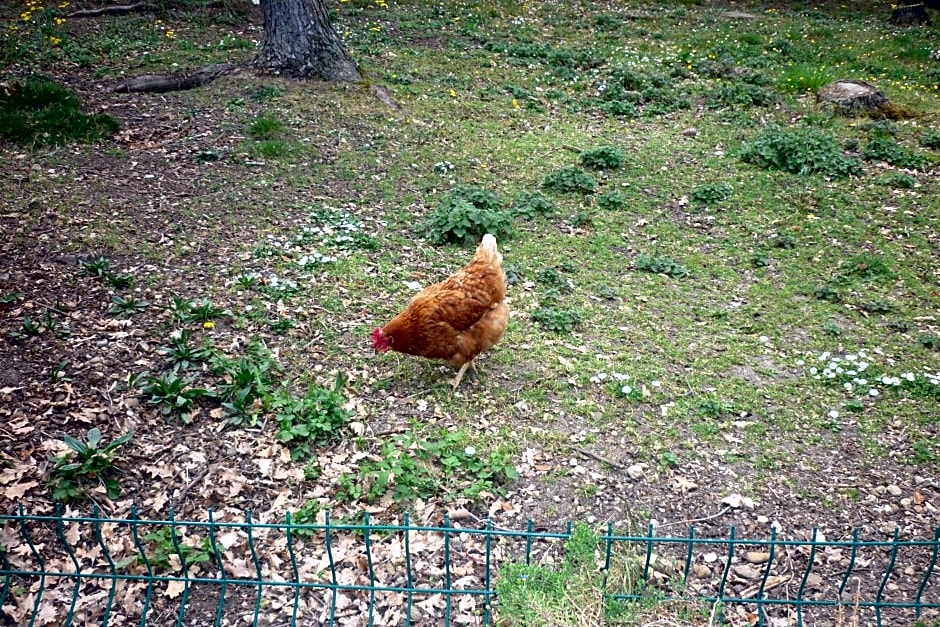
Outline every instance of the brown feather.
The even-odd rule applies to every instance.
[[[413,297],[406,308],[382,328],[382,335],[392,338],[391,350],[399,352],[434,359],[445,360],[460,367],[497,343],[505,331],[509,316],[509,310],[505,303],[506,283],[501,264],[502,256],[496,248],[495,239],[489,236],[483,240],[469,264],[442,282],[429,287]]]

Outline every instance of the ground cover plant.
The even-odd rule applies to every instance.
[[[667,533],[725,536],[734,524],[739,535],[807,539],[815,528],[830,538],[890,538],[896,526],[904,539],[932,538],[940,496],[938,267],[940,216],[937,27],[894,28],[879,3],[749,4],[750,20],[725,16],[726,5],[712,2],[536,4],[478,1],[440,5],[359,0],[333,4],[334,23],[368,80],[362,84],[310,84],[240,72],[193,91],[124,95],[105,88],[124,77],[216,62],[246,63],[258,51],[258,9],[192,0],[131,14],[79,20],[57,5],[3,6],[0,103],[41,87],[95,123],[84,136],[17,135],[34,122],[2,122],[17,133],[0,136],[0,226],[0,405],[0,506],[51,514],[54,500],[123,516],[136,503],[153,515],[233,517],[246,508],[265,518],[337,519],[399,521],[406,511],[425,521],[451,514],[462,522],[560,529],[568,518],[636,531],[653,519]],[[486,231],[498,235],[508,277],[511,318],[505,337],[452,394],[449,366],[372,351],[369,337],[419,290],[457,270]],[[840,118],[817,106],[811,93],[833,77],[868,81],[919,116],[898,121]],[[209,559],[204,542],[154,530],[147,551],[169,566],[180,547]],[[509,582],[509,604],[531,617],[533,597]],[[563,559],[537,573],[550,593],[570,563]],[[921,566],[891,582],[911,598]],[[612,622],[631,614],[598,598],[597,609]],[[702,580],[721,576],[721,565],[700,560]],[[385,86],[395,107],[375,98],[373,85]],[[595,591],[598,572],[578,580]],[[573,621],[570,606],[549,608]]]

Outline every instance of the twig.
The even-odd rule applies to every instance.
[[[177,511],[180,511],[180,508],[189,490],[197,483],[203,480],[208,473],[209,467],[207,466],[198,473],[196,475],[189,484],[182,489],[177,497]]]
[[[571,447],[577,452],[584,456],[620,469],[625,469],[625,466],[617,462],[611,460],[587,450],[576,447]]]
[[[58,309],[48,304],[44,301],[37,299],[37,302],[45,307],[46,309],[63,316],[68,317],[69,314]]]
[[[374,437],[385,437],[391,435],[404,433],[408,430],[405,428],[396,428],[376,433],[372,433]]]
[[[405,400],[419,396],[423,395],[429,392],[433,392],[435,388],[428,388],[403,397],[399,400]]]
[[[717,600],[713,603],[711,612],[709,618],[708,627],[718,624],[715,622],[717,613],[719,606],[723,605],[720,600]]]
[[[731,510],[731,506],[727,506],[716,514],[696,519],[688,520],[676,521],[669,523],[664,523],[657,526],[657,528],[661,528],[681,524],[692,524],[707,521],[722,516],[726,513]]]

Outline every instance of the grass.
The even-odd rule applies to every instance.
[[[82,103],[74,92],[56,82],[42,78],[32,78],[18,83],[6,84],[0,91],[0,139],[26,146],[49,144],[58,145],[74,142],[93,142],[108,139],[121,128],[115,117],[105,114],[91,115],[82,111]]]
[[[404,446],[423,452],[401,493],[425,498],[440,486],[484,500],[508,487],[501,481],[474,491],[475,476],[444,472],[443,457],[421,448],[445,442],[441,427],[472,434],[482,460],[531,448],[567,456],[572,436],[592,430],[597,451],[632,449],[659,479],[705,464],[733,463],[742,484],[766,487],[819,462],[818,451],[851,450],[858,468],[882,462],[884,452],[928,475],[940,471],[940,448],[927,372],[936,372],[936,233],[940,231],[936,103],[940,74],[920,50],[935,46],[937,28],[896,33],[879,15],[849,9],[753,8],[762,19],[742,23],[720,18],[720,7],[628,2],[622,5],[528,5],[482,1],[438,6],[407,2],[381,10],[361,2],[337,6],[336,25],[371,82],[384,82],[401,109],[384,108],[363,86],[298,84],[246,75],[165,98],[212,121],[213,133],[186,139],[191,154],[223,155],[220,160],[192,160],[199,184],[180,196],[161,228],[177,240],[172,248],[154,248],[162,238],[138,228],[143,198],[115,198],[94,208],[96,220],[70,219],[64,208],[81,206],[88,189],[71,177],[32,179],[29,199],[5,179],[0,188],[26,216],[33,196],[61,202],[62,248],[139,255],[159,269],[151,280],[172,285],[179,273],[193,278],[172,324],[217,330],[220,346],[261,333],[278,353],[284,381],[303,378],[328,390],[339,372],[350,376],[343,392],[372,433],[406,428],[407,440],[344,436],[369,457],[371,477],[405,467]],[[370,352],[368,334],[403,307],[417,286],[441,279],[467,261],[466,244],[491,228],[507,235],[499,242],[514,282],[510,290],[512,317],[504,341],[484,357],[456,396],[446,387],[447,368]],[[197,11],[173,16],[176,37],[139,15],[65,26],[69,45],[20,48],[41,71],[67,60],[105,78],[250,56],[245,24],[212,20]],[[896,124],[890,139],[867,130],[862,120],[836,118],[816,109],[808,94],[831,76],[864,79],[925,116]],[[178,375],[148,378],[144,402],[173,421],[204,420],[202,388],[189,386],[201,342],[178,346]],[[826,352],[842,355],[876,353],[891,383],[838,385],[813,377],[806,364]],[[173,304],[162,284],[146,309],[123,293],[111,305],[134,322]],[[301,402],[288,426],[258,419],[235,393],[227,401],[251,423],[289,430],[307,423]],[[93,154],[78,146],[75,155],[32,153],[38,173]],[[86,275],[116,278],[105,265],[88,262]],[[265,158],[265,165],[224,157],[233,153]],[[564,467],[555,476],[560,487],[577,481]],[[347,495],[371,492],[350,478]],[[468,463],[463,442],[448,455]],[[642,19],[621,20],[620,10],[640,12]],[[165,333],[153,345],[174,347]],[[121,145],[134,161],[140,148]],[[36,319],[19,332],[42,328]]]

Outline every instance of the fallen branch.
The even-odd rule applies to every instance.
[[[624,465],[606,458],[587,450],[577,447],[572,447],[573,450],[586,457],[602,463],[610,465],[612,467],[622,469],[626,467]]]
[[[116,5],[101,7],[93,9],[87,9],[77,10],[67,14],[66,18],[90,18],[99,17],[105,15],[122,15],[137,12],[143,12],[156,9],[155,5],[148,2],[141,2],[128,5]]]
[[[163,92],[187,90],[203,86],[238,69],[236,64],[215,64],[204,66],[189,74],[177,73],[158,75],[146,75],[126,80],[112,90],[119,93],[144,92]]]
[[[788,572],[788,574],[776,575],[769,577],[761,584],[754,584],[744,590],[740,594],[741,598],[747,599],[755,596],[760,591],[767,592],[788,582],[792,579],[792,574]]]

